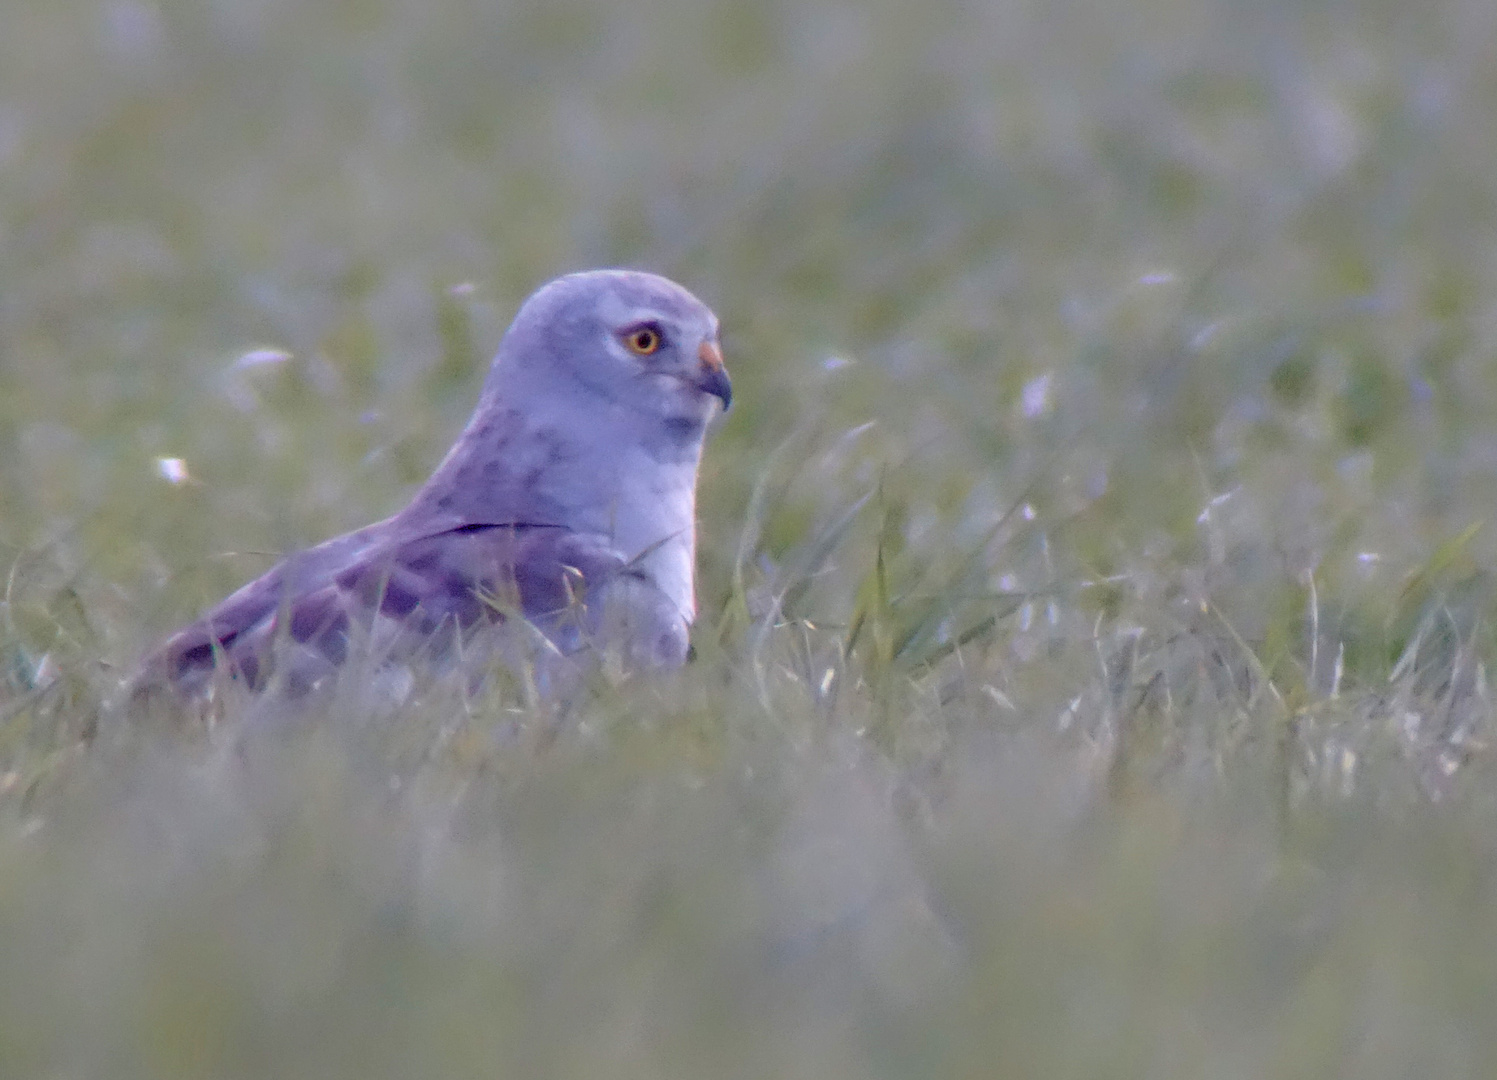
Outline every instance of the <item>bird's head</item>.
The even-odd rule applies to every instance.
[[[719,343],[719,324],[712,311],[683,287],[663,277],[637,270],[595,270],[563,276],[542,287],[522,305],[500,348],[491,380],[494,387],[577,400],[578,423],[586,423],[588,408],[618,409],[660,421],[665,427],[697,440],[716,410],[729,408],[732,394]]]

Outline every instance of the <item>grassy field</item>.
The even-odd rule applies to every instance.
[[[0,1049],[0,1077],[1484,1077],[1497,1073],[1497,764],[1488,662],[1497,654],[1497,8],[1485,1],[897,3],[547,0],[59,1],[10,6],[0,36]],[[520,299],[555,272],[615,263],[676,276],[718,309],[737,396],[703,469],[699,660],[678,678],[598,686],[563,719],[500,688],[476,700],[439,678],[393,715],[370,715],[345,691],[300,718],[260,723],[235,711],[207,733],[123,716],[120,683],[157,638],[289,551],[396,510],[439,458],[471,408],[490,352]]]

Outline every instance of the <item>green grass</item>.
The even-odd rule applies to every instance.
[[[1191,0],[981,4],[388,2],[189,4],[61,0],[7,11],[0,43],[0,774],[0,1076],[1479,1077],[1497,1070],[1497,793],[1490,685],[1497,492],[1497,22],[1480,0],[1243,5]],[[119,684],[154,640],[289,551],[394,511],[436,462],[472,406],[487,357],[522,296],[555,272],[618,262],[670,273],[719,310],[736,397],[703,469],[699,660],[677,679],[599,685],[564,718],[502,684],[478,699],[437,678],[393,715],[370,715],[350,687],[298,718],[234,710],[208,732],[125,718]],[[253,349],[285,350],[284,363],[235,367]],[[162,479],[159,458],[185,460],[189,483]]]

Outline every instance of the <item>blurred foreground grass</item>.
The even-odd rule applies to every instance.
[[[0,43],[0,557],[0,1076],[1489,1076],[1497,1066],[1497,827],[1489,675],[1497,487],[1497,10],[1475,0],[1245,5],[1189,0],[985,4],[375,3],[65,1],[8,10]],[[722,314],[739,404],[708,448],[698,660],[680,679],[601,688],[566,717],[436,682],[394,716],[360,716],[349,693],[291,724],[234,716],[207,735],[132,728],[116,712],[119,681],[152,640],[288,551],[393,511],[434,464],[471,406],[487,355],[520,298],[556,271],[618,262],[675,275]]]

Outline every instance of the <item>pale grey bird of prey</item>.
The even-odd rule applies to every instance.
[[[497,655],[514,659],[526,640],[553,655],[613,649],[631,669],[671,668],[684,663],[695,613],[695,495],[699,464],[709,420],[732,401],[714,313],[687,290],[662,276],[629,270],[598,270],[565,275],[541,287],[522,305],[499,347],[475,411],[454,446],[406,508],[387,519],[289,557],[168,638],[144,662],[135,687],[166,687],[181,697],[208,696],[225,678],[257,691],[274,684],[296,692],[312,688],[356,655],[380,665],[459,653],[485,638],[503,640]]]

